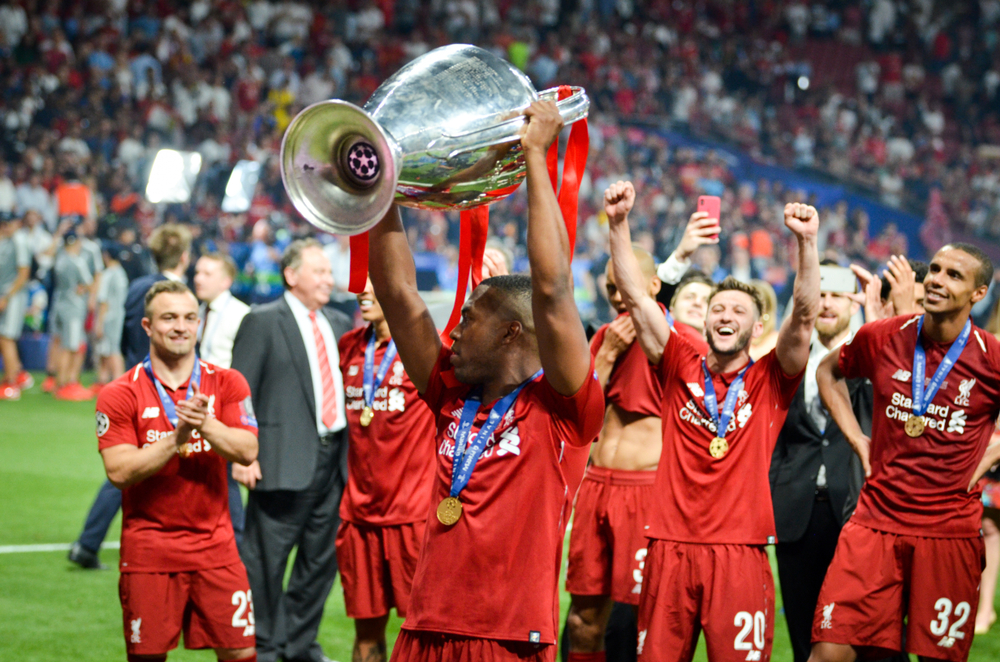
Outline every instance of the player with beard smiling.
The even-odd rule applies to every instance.
[[[605,192],[605,209],[609,217],[611,253],[618,285],[635,326],[638,342],[655,368],[663,390],[661,417],[663,446],[656,479],[658,498],[649,512],[647,535],[649,539],[639,611],[639,660],[691,660],[700,629],[705,631],[709,660],[720,661],[766,660],[770,657],[774,608],[773,579],[764,546],[775,541],[775,532],[767,474],[775,441],[809,357],[809,341],[819,310],[819,263],[816,241],[819,219],[814,207],[793,202],[785,206],[785,225],[797,238],[799,268],[794,286],[792,311],[782,326],[776,350],[754,363],[749,358],[750,339],[762,332],[760,296],[754,288],[730,277],[717,286],[709,300],[706,327],[710,352],[704,358],[671,327],[643,286],[641,272],[630,247],[628,216],[636,196],[631,182],[617,182]]]

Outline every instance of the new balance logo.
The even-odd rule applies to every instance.
[[[758,650],[750,650],[745,658],[746,662],[760,662],[762,658],[762,651]]]
[[[836,603],[831,603],[824,606],[823,609],[823,617],[820,624],[820,629],[832,629],[832,614]]]
[[[351,365],[348,369],[348,375],[351,376],[356,376],[359,372],[359,366],[355,365]]]
[[[141,416],[142,419],[151,419],[159,417],[159,413],[160,411],[159,407],[146,407],[143,412]]]
[[[952,648],[956,642],[955,637],[945,635],[937,644],[937,646],[948,648]]]
[[[911,381],[911,372],[899,369],[892,375],[892,379],[903,382],[907,382]]]
[[[705,395],[701,385],[694,383],[686,383],[686,385],[689,389],[694,397],[702,397]]]

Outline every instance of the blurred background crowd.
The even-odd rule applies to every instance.
[[[808,200],[821,207],[821,249],[826,257],[875,269],[894,253],[920,258],[954,237],[977,242],[996,257],[1000,228],[1000,0],[850,0],[846,1],[760,0],[336,0],[315,1],[9,0],[0,9],[0,215],[21,225],[30,238],[32,264],[25,332],[43,332],[52,286],[50,272],[68,237],[103,243],[131,280],[155,270],[146,242],[154,229],[168,221],[188,226],[193,238],[191,272],[199,254],[217,251],[230,255],[239,268],[234,293],[252,303],[280,295],[279,253],[293,238],[319,234],[294,211],[282,186],[277,156],[283,131],[300,108],[334,97],[362,104],[381,82],[409,60],[438,46],[463,41],[491,49],[524,70],[540,90],[564,83],[584,86],[591,97],[590,156],[581,195],[575,266],[577,300],[585,321],[602,322],[610,317],[601,283],[608,250],[600,195],[616,178],[631,178],[639,191],[632,235],[661,260],[675,247],[700,193],[722,196],[722,244],[700,249],[693,262],[716,280],[727,274],[770,281],[784,302],[793,267],[780,211],[786,200]],[[410,211],[404,215],[425,289],[454,289],[457,278],[458,214]],[[203,162],[191,200],[178,204],[150,203],[145,194],[152,159],[163,148],[198,151]],[[506,252],[516,270],[524,261],[526,199],[523,189],[491,208],[492,243]],[[260,163],[260,177],[245,212],[224,212],[222,205],[231,171],[239,160]],[[347,238],[323,235],[339,288],[348,285]],[[994,292],[975,312],[982,324],[996,296]]]

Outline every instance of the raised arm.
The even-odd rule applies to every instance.
[[[817,369],[817,383],[822,401],[848,442],[861,460],[866,478],[870,476],[871,470],[869,457],[871,440],[862,430],[853,409],[847,384],[840,370],[838,362],[839,351],[832,351],[822,360]]]
[[[655,301],[648,293],[639,263],[634,254],[628,224],[628,214],[634,205],[635,191],[632,183],[619,181],[609,187],[605,193],[604,203],[609,223],[610,250],[616,285],[628,310],[635,329],[636,338],[651,363],[658,364],[670,334],[670,328],[662,311]]]
[[[785,206],[785,224],[794,234],[797,241],[798,267],[794,283],[792,298],[792,312],[786,318],[780,330],[776,347],[776,355],[783,371],[788,375],[796,375],[804,369],[808,361],[811,336],[820,307],[820,267],[816,240],[819,224],[818,214],[814,207],[799,203],[790,203]]]
[[[380,303],[401,360],[411,380],[421,394],[425,391],[441,350],[442,343],[428,309],[418,292],[415,266],[398,210],[394,205],[379,223],[369,231],[369,274],[376,297]]]
[[[525,112],[528,122],[521,140],[527,167],[528,213],[527,245],[532,285],[532,310],[540,359],[547,381],[559,393],[566,396],[576,394],[590,375],[590,354],[587,339],[574,298],[574,288],[570,261],[573,249],[570,245],[564,220],[548,174],[546,155],[551,144],[557,139],[563,123],[555,104],[549,101],[540,101],[532,104]]]

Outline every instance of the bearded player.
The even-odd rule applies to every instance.
[[[249,465],[258,453],[256,422],[249,407],[250,389],[241,374],[199,360],[194,349],[199,322],[197,300],[184,284],[167,280],[155,284],[145,296],[145,315],[141,323],[151,342],[148,358],[101,390],[96,407],[98,441],[108,479],[122,491],[123,511],[119,589],[129,662],[166,659],[167,652],[176,647],[182,630],[186,649],[214,648],[218,660],[256,660],[252,598],[245,570],[238,554],[229,514],[226,461]]]
[[[773,636],[774,585],[764,545],[774,542],[774,521],[767,473],[776,439],[807,362],[810,338],[819,307],[818,215],[811,206],[794,203],[785,206],[785,225],[797,239],[799,268],[794,286],[792,311],[782,327],[776,349],[754,363],[749,356],[750,340],[762,332],[760,296],[754,288],[729,277],[717,286],[709,300],[706,327],[710,352],[704,357],[668,325],[658,304],[645,291],[640,268],[630,248],[628,217],[636,195],[630,182],[617,182],[605,192],[605,208],[609,217],[611,250],[618,286],[635,326],[637,341],[654,367],[663,392],[661,413],[663,445],[654,488],[657,495],[647,516],[649,542],[640,601],[638,654],[640,660],[691,660],[700,629],[705,631],[709,660],[768,660]]]
[[[528,254],[532,276],[501,276],[484,280],[465,303],[460,324],[451,332],[452,348],[443,347],[428,310],[417,291],[414,264],[398,213],[394,208],[370,233],[370,271],[373,285],[409,376],[434,414],[436,423],[436,473],[426,535],[415,574],[407,617],[393,652],[392,660],[555,660],[558,628],[558,579],[565,528],[590,448],[600,429],[605,403],[574,300],[568,236],[546,167],[546,154],[563,125],[553,102],[535,102],[525,111],[528,121],[521,143],[527,168],[528,208]]]
[[[350,443],[348,450],[348,481],[340,506],[341,523],[336,540],[337,559],[341,574],[347,615],[355,620],[356,635],[352,660],[386,660],[385,630],[390,609],[394,606],[400,616],[406,616],[413,576],[423,539],[433,484],[435,465],[434,451],[435,419],[404,370],[379,303],[368,280],[364,291],[357,295],[361,316],[367,325],[344,334],[338,344],[341,371],[344,377],[345,403]]]
[[[980,527],[982,508],[976,482],[1000,457],[1000,446],[988,446],[1000,408],[1000,341],[970,323],[971,306],[985,297],[994,272],[989,258],[975,246],[957,243],[944,246],[934,255],[924,282],[924,314],[893,317],[864,325],[850,342],[824,359],[817,372],[818,387],[828,410],[860,458],[867,477],[851,520],[844,527],[822,588],[813,621],[811,662],[851,662],[859,656],[904,649],[924,659],[966,661],[972,643],[984,549]],[[875,414],[870,438],[864,435],[852,411],[844,379],[867,377],[873,384]]]
[[[591,461],[576,499],[569,553],[566,589],[572,595],[567,627],[570,649],[568,662],[604,660],[605,633],[613,601],[638,606],[642,583],[642,573],[646,551],[646,503],[655,497],[653,486],[662,443],[660,417],[661,388],[651,365],[635,340],[635,331],[616,283],[612,261],[608,262],[606,273],[608,300],[619,314],[615,320],[599,328],[590,343],[597,373],[605,394],[606,409],[601,434],[591,450]],[[652,255],[636,245],[632,249],[641,270],[648,296],[655,297],[661,286]],[[693,328],[678,321],[674,329],[684,329],[694,343],[705,344],[702,335]],[[704,286],[701,282],[682,282],[674,297]],[[697,298],[690,302],[685,298],[685,314],[697,307]]]

